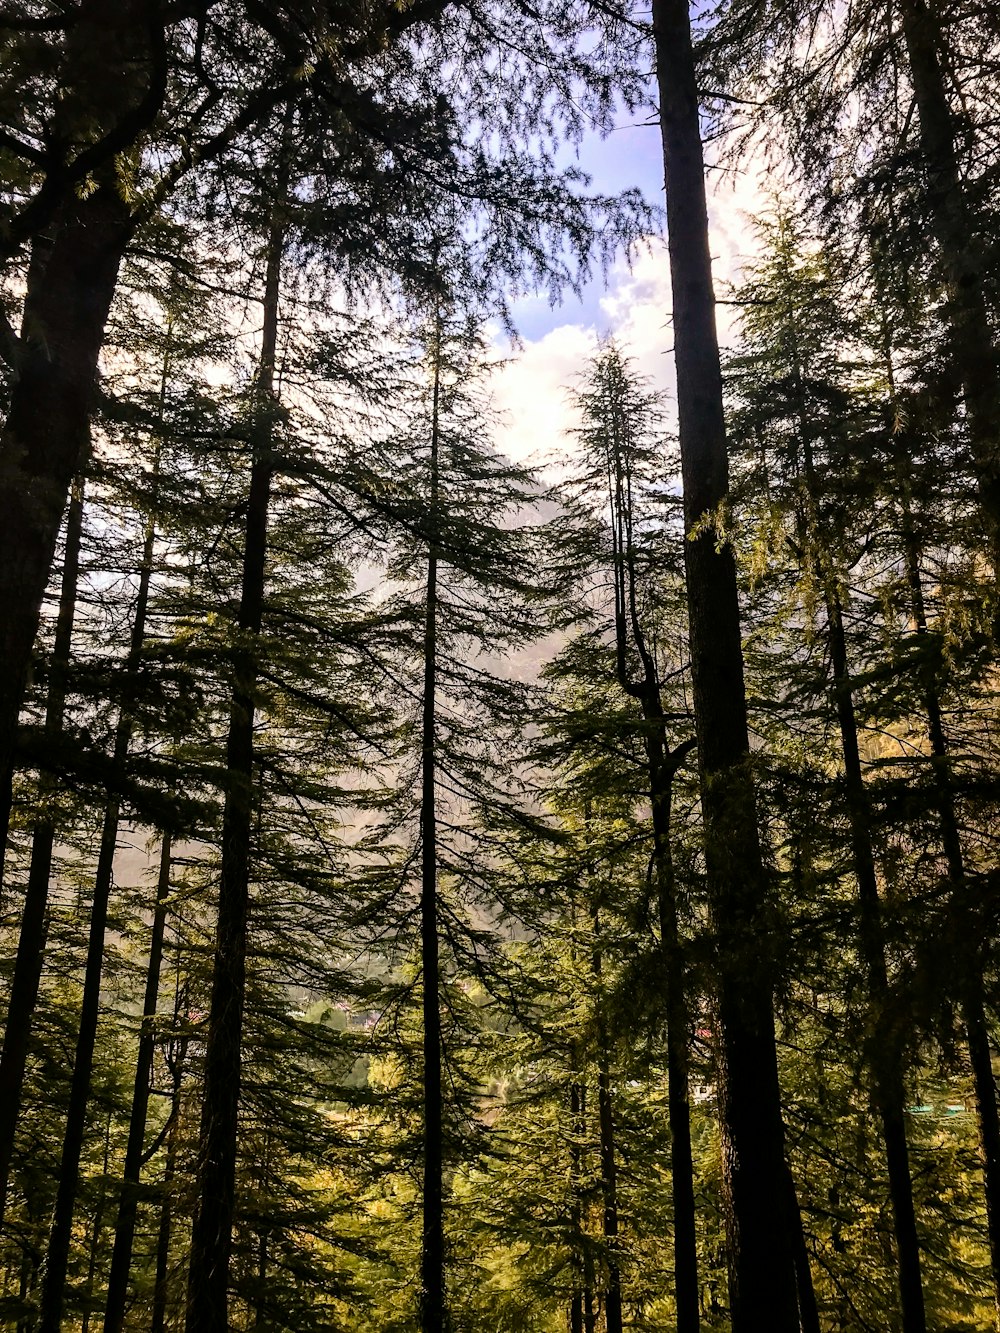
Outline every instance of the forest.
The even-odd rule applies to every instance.
[[[1000,9],[981,0],[1,0],[0,48],[0,1324],[19,1333],[340,1333],[969,1333],[1000,1328],[1000,832]],[[539,457],[512,445],[495,386],[522,354],[524,302],[577,303],[628,264],[664,268],[657,377],[614,329],[594,325]],[[750,175],[760,182],[737,270],[717,271],[717,183]],[[654,184],[620,152],[613,188],[586,164],[625,125],[639,126],[657,153]]]

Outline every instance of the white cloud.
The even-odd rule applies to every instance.
[[[598,345],[595,329],[578,324],[566,324],[552,330],[536,341],[527,343],[498,371],[493,383],[493,399],[503,418],[496,442],[499,449],[518,462],[539,465],[564,452],[566,438],[576,422],[570,392],[585,362]]]
[[[623,261],[613,267],[600,303],[601,323],[565,323],[524,344],[498,372],[494,382],[495,401],[507,418],[496,444],[511,457],[528,463],[563,451],[566,434],[573,428],[573,412],[567,393],[602,334],[612,333],[632,358],[638,370],[657,387],[672,395],[673,378],[670,282],[666,238],[654,236],[630,267]],[[767,205],[767,181],[761,172],[752,167],[747,171],[713,175],[709,207],[710,232],[717,297],[725,301],[730,283],[738,280],[743,263],[755,248],[751,218]],[[734,308],[723,304],[716,309],[721,343],[725,346],[732,338]]]

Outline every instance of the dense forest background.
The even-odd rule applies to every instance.
[[[725,0],[717,7],[653,0],[651,11],[613,0],[14,0],[0,8],[0,1020],[0,1323],[17,1330],[499,1332],[967,1333],[1000,1327],[1000,1114],[997,1103],[1000,570],[1000,22],[989,0]],[[642,374],[630,346],[603,335],[559,394],[568,425],[533,471],[496,410],[493,388],[526,298],[573,299],[622,261],[670,270],[661,344],[675,370],[666,392]],[[744,266],[713,283],[705,171],[763,177]],[[578,166],[580,149],[629,122],[662,145],[665,209],[645,182],[603,194]]]

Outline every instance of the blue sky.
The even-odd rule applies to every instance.
[[[670,287],[665,235],[651,237],[649,249],[638,254],[630,267],[622,258],[605,277],[597,273],[579,298],[569,295],[553,309],[544,296],[519,300],[512,309],[524,345],[515,351],[498,332],[497,352],[509,361],[495,379],[496,401],[506,421],[496,441],[505,452],[522,461],[550,460],[565,452],[575,420],[569,391],[602,335],[612,334],[632,359],[636,369],[667,396],[668,409],[673,386]],[[652,204],[662,202],[662,160],[658,125],[624,122],[620,127],[603,139],[594,133],[582,145],[577,161],[591,176],[594,189],[608,193],[637,185]],[[709,216],[716,291],[723,295],[726,283],[736,278],[752,244],[748,219],[761,205],[761,173],[752,158],[741,172],[709,176]],[[732,309],[722,305],[718,311],[721,342],[727,343]]]
[[[591,176],[593,189],[609,194],[638,187],[652,204],[661,204],[663,198],[661,149],[658,127],[654,124],[639,124],[624,118],[620,126],[603,139],[595,133],[585,137],[575,162]],[[522,337],[529,341],[537,341],[554,329],[567,324],[595,327],[603,333],[607,318],[600,305],[609,285],[604,276],[598,271],[586,285],[580,298],[568,292],[560,305],[552,309],[546,296],[521,299],[514,304],[515,323]]]

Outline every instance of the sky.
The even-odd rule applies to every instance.
[[[574,420],[569,391],[602,336],[612,335],[632,358],[637,370],[671,398],[672,390],[672,348],[668,260],[665,234],[649,237],[648,246],[628,263],[621,257],[606,276],[597,273],[578,298],[570,294],[556,309],[542,296],[520,300],[513,305],[514,320],[523,344],[518,350],[497,331],[496,351],[507,360],[494,379],[494,400],[502,418],[496,445],[519,463],[534,463],[562,453]],[[742,264],[753,253],[753,214],[764,205],[767,182],[752,160],[739,172],[709,172],[709,214],[716,295],[724,299],[727,284],[738,280]],[[638,185],[649,201],[663,204],[662,159],[658,126],[633,122],[622,124],[603,139],[594,134],[581,145],[580,165],[591,174],[594,188],[606,193]],[[724,305],[717,308],[721,343],[731,336],[731,310]]]

